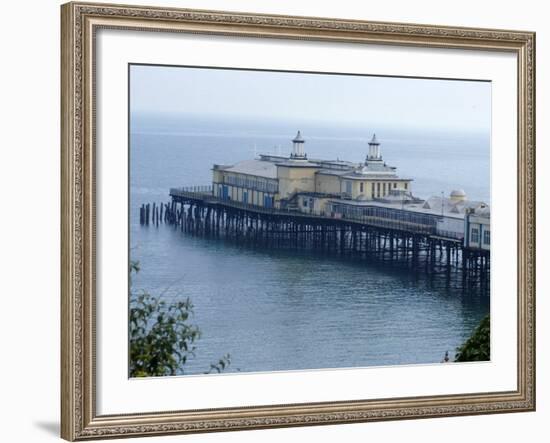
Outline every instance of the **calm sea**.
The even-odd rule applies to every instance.
[[[140,261],[141,271],[133,279],[133,288],[146,290],[167,298],[190,298],[195,306],[193,321],[202,331],[195,356],[184,368],[186,374],[202,374],[224,354],[231,354],[231,365],[225,372],[269,371],[429,363],[440,362],[446,350],[452,353],[469,335],[489,309],[489,297],[466,293],[459,287],[425,276],[351,260],[305,252],[250,249],[217,240],[190,237],[168,226],[144,227],[139,225],[139,206],[144,203],[167,202],[169,187],[210,184],[212,163],[230,163],[254,157],[254,152],[289,152],[296,129],[301,129],[306,141],[306,151],[311,158],[337,158],[362,162],[368,149],[367,141],[373,133],[371,128],[332,128],[303,124],[298,128],[286,122],[257,122],[193,119],[182,116],[143,116],[134,116],[131,125],[130,173],[130,258]],[[403,132],[388,128],[376,128],[384,159],[390,165],[397,166],[399,175],[413,178],[412,192],[420,197],[447,194],[454,189],[464,189],[470,199],[490,202],[489,137],[482,134],[443,133],[428,130]]]

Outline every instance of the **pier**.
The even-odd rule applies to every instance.
[[[144,204],[140,209],[140,225],[147,226],[168,225],[188,235],[222,239],[251,247],[315,250],[323,253],[354,257],[395,266],[400,266],[428,274],[441,274],[454,278],[461,278],[469,287],[476,286],[483,290],[488,288],[490,275],[490,251],[479,248],[466,248],[462,238],[453,233],[446,235],[436,232],[435,227],[426,223],[419,223],[417,219],[408,215],[406,211],[397,211],[398,216],[388,217],[386,212],[372,211],[364,215],[353,215],[339,217],[329,213],[306,213],[291,209],[267,207],[223,199],[213,195],[211,186],[170,189],[170,202],[157,204]]]

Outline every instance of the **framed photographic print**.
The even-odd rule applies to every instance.
[[[62,437],[70,440],[357,422],[535,410],[535,35],[529,32],[98,4],[76,2],[62,5]]]

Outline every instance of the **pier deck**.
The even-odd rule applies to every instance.
[[[289,217],[304,222],[309,222],[318,223],[329,222],[338,225],[350,225],[391,229],[406,232],[415,235],[429,235],[442,241],[446,241],[458,244],[462,242],[462,238],[456,237],[436,235],[433,227],[403,220],[392,220],[379,217],[368,216],[339,218],[326,214],[307,213],[295,210],[291,210],[275,208],[267,208],[260,206],[227,200],[223,200],[206,192],[194,191],[172,188],[170,191],[170,197],[177,202],[183,202],[213,208],[247,211],[261,215],[285,219]]]

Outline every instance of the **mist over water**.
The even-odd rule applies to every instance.
[[[226,353],[231,353],[232,365],[225,371],[267,371],[426,363],[439,363],[447,350],[452,353],[469,335],[489,309],[489,298],[468,294],[454,285],[449,286],[439,279],[363,262],[300,251],[262,250],[240,247],[224,241],[191,237],[168,226],[139,226],[139,206],[144,203],[167,202],[169,188],[210,184],[212,163],[229,164],[254,157],[254,153],[289,153],[294,134],[300,129],[306,140],[306,151],[310,158],[339,159],[363,162],[371,135],[376,131],[385,163],[397,167],[400,176],[414,179],[412,190],[414,195],[425,198],[463,188],[470,199],[490,202],[490,141],[487,134],[444,133],[431,130],[401,130],[383,127],[320,127],[307,122],[222,120],[214,118],[192,118],[186,115],[158,116],[137,114],[131,120],[130,176],[130,257],[140,262],[141,270],[133,279],[133,289],[143,289],[166,297],[189,297],[195,305],[193,322],[200,327],[203,336],[197,343],[197,354],[185,367],[185,374],[201,374]]]

